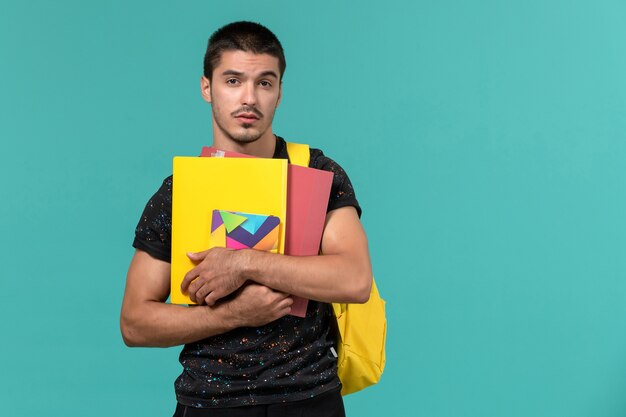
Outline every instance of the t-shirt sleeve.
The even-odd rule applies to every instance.
[[[352,184],[345,170],[337,163],[323,154],[323,152],[317,149],[311,149],[311,161],[309,167],[332,172],[334,174],[327,212],[343,207],[350,206],[355,207],[360,218],[362,212],[361,208],[356,198]]]
[[[144,210],[135,230],[135,237],[133,243],[133,247],[146,252],[153,257],[166,262],[171,262],[171,217],[172,209],[172,177],[170,176],[164,180],[160,188],[151,198],[146,205]]]

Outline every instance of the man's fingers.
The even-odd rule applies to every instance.
[[[209,306],[213,306],[217,301],[226,296],[230,294],[225,291],[221,288],[213,288],[209,287],[210,291],[206,297],[204,299],[207,305]]]
[[[293,303],[293,299],[291,298],[290,294],[285,293],[281,292],[274,292],[277,294],[278,300],[282,300],[280,301],[286,300],[290,300],[291,303]]]
[[[209,287],[205,285],[196,290],[194,292],[196,303],[201,304],[205,302],[205,298],[209,295],[211,291]]]
[[[195,273],[189,273],[189,275],[186,275],[181,284],[181,290],[185,293],[189,294],[197,292],[198,288],[201,286],[200,277]]]
[[[201,287],[197,280],[194,280],[189,286],[187,290],[188,295],[193,302],[197,303],[201,302],[202,298],[198,298],[198,291]]]
[[[293,299],[291,297],[287,297],[281,300],[277,303],[277,307],[281,310],[288,309],[290,310],[293,303]]]
[[[198,252],[187,252],[186,254],[191,261],[195,263],[198,263],[202,261],[206,256],[207,255],[209,250],[204,250],[206,251]]]
[[[214,287],[211,283],[203,282],[199,276],[198,279],[194,280],[189,287],[188,291],[191,299],[195,302],[199,304],[203,303],[208,295],[215,291]],[[207,303],[207,305],[213,305],[208,303]],[[215,298],[214,302],[217,300]]]
[[[181,289],[183,293],[187,293],[190,289],[190,285],[198,276],[198,274],[195,267],[188,272],[185,275],[182,282],[181,283]]]
[[[207,306],[213,306],[215,303],[212,296],[213,293],[212,293],[208,295],[202,300],[205,302]]]
[[[189,288],[191,283],[199,276],[198,265],[189,271],[184,277],[181,283],[181,289],[183,293],[191,291]],[[201,252],[187,252],[186,254],[193,263],[197,265],[205,258],[209,251],[210,250],[206,250]]]
[[[278,317],[276,318],[280,318],[285,316],[291,313],[292,306],[293,302],[293,301],[290,296],[289,298],[282,301],[278,311]]]

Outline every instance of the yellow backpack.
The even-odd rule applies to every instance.
[[[337,346],[338,366],[338,375],[342,383],[342,395],[351,394],[376,383],[379,381],[385,366],[386,319],[385,314],[385,302],[380,296],[373,280],[369,301],[363,304],[347,304],[333,303],[332,305],[337,322],[338,334]],[[304,144],[287,143],[287,151],[292,164],[308,167],[310,158],[309,146]]]

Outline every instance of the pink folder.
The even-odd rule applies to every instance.
[[[324,171],[290,164],[288,168],[287,199],[287,214],[285,236],[285,254],[295,256],[313,256],[318,255],[326,216],[326,212],[333,178],[333,172]],[[251,157],[252,156],[234,152],[219,150],[213,147],[203,147],[200,157]],[[294,295],[291,315],[303,318],[306,314],[308,300]]]

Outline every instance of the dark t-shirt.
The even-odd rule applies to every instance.
[[[175,383],[177,399],[181,404],[196,407],[226,407],[294,401],[312,397],[339,386],[340,382],[336,374],[336,359],[330,348],[335,345],[331,305],[309,300],[306,317],[286,316],[264,326],[253,328],[245,327],[185,345],[179,357],[184,370]],[[137,226],[133,246],[163,261],[171,262],[171,233],[172,177],[169,176],[148,203]],[[360,216],[361,212],[349,178],[341,167],[317,149],[310,149],[310,167],[333,172],[334,177],[329,200],[328,211],[347,206],[355,207]],[[273,158],[288,159],[285,140],[278,137]]]

